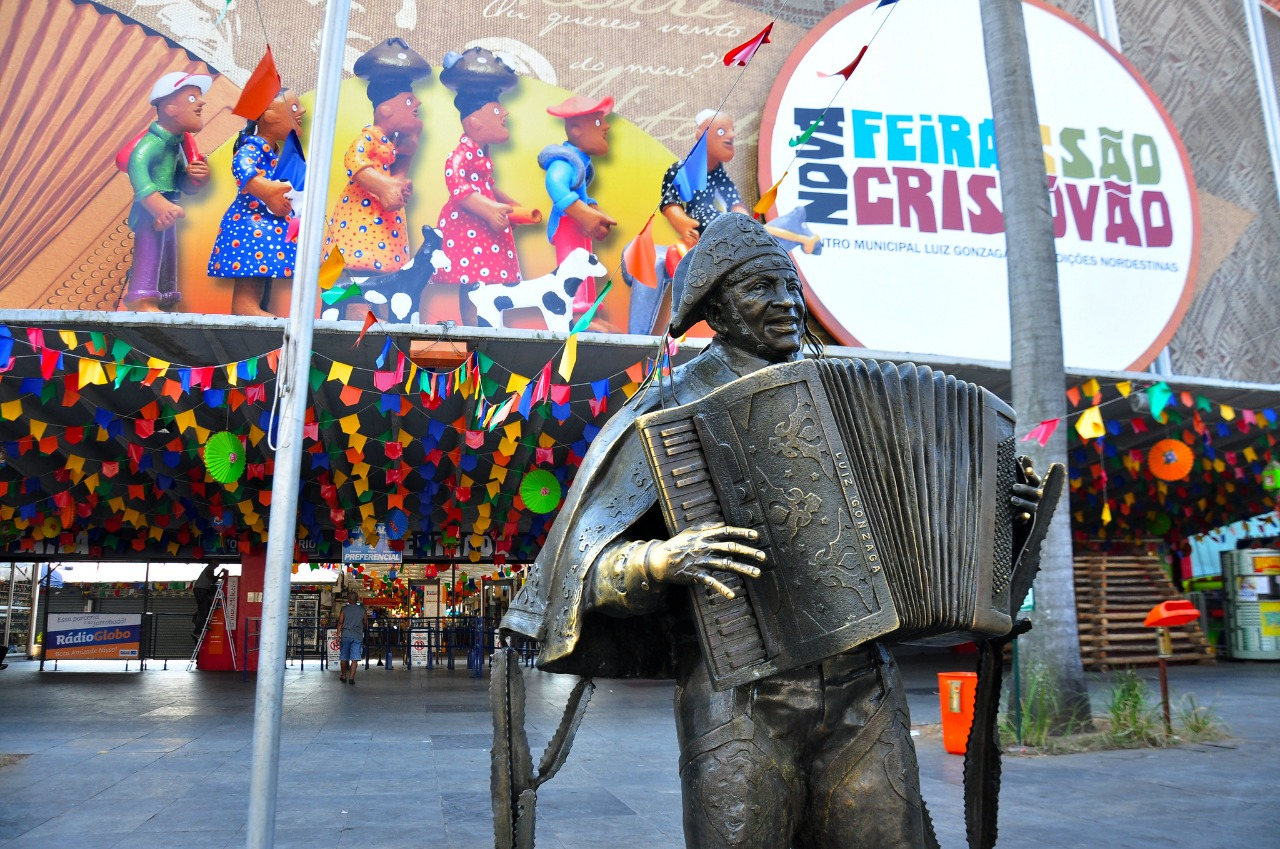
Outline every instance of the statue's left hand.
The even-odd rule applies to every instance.
[[[1020,521],[1026,523],[1032,520],[1037,510],[1043,494],[1043,482],[1034,469],[1031,458],[1021,455],[1017,459],[1017,481],[1012,485],[1010,501],[1020,512],[1016,518]]]

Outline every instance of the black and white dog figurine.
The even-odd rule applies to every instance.
[[[525,307],[536,307],[541,311],[548,329],[567,333],[571,327],[573,298],[584,278],[605,276],[607,270],[597,257],[584,248],[575,248],[555,270],[541,277],[500,284],[480,284],[467,293],[477,311],[478,325],[484,327],[504,327],[503,314],[506,310]]]
[[[451,270],[451,261],[441,249],[443,238],[439,230],[423,226],[423,243],[413,257],[399,270],[382,274],[355,275],[344,272],[336,286],[346,286],[354,282],[361,288],[361,299],[371,305],[388,305],[388,323],[418,323],[420,299],[424,288],[437,272]],[[321,318],[334,320],[341,318],[337,306],[324,309]]]

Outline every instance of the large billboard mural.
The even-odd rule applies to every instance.
[[[380,276],[403,268],[361,268],[351,255],[337,288],[348,296],[316,304],[317,316],[356,317],[370,305],[387,319],[565,330],[613,280],[589,326],[596,331],[649,332],[663,324],[662,299],[628,272],[623,253],[652,217],[658,287],[666,284],[680,251],[693,240],[699,200],[671,194],[671,164],[690,153],[705,116],[720,112],[704,150],[709,178],[718,168],[727,184],[711,193],[715,209],[747,209],[786,172],[768,218],[790,244],[822,322],[835,340],[884,350],[1001,360],[1008,356],[1002,231],[977,1],[795,2],[779,10],[761,0],[492,0],[440,5],[421,0],[376,0],[353,6],[327,202],[330,217],[349,194],[348,155],[377,110],[357,63],[391,39],[431,66],[406,87],[423,128],[409,150],[403,137],[387,172],[405,184],[390,265],[413,263],[410,273],[390,282]],[[269,226],[266,251],[236,246],[237,138],[246,123],[230,112],[268,45],[300,111],[303,142],[309,132],[323,2],[254,6],[220,0],[19,0],[3,7],[9,87],[0,111],[10,148],[34,125],[58,128],[53,156],[11,158],[0,193],[8,223],[0,231],[0,308],[122,309],[138,245],[127,222],[135,190],[112,160],[154,118],[153,88],[169,71],[211,77],[195,141],[210,171],[196,192],[180,197],[175,232],[179,293],[156,292],[157,307],[174,311],[282,315],[288,307],[292,256]],[[1178,132],[1151,89],[1128,63],[1055,5],[1080,14],[1081,3],[1026,3],[1059,244],[1068,365],[1102,368],[1142,366],[1171,340],[1192,300],[1227,258],[1247,219],[1226,214],[1220,197],[1209,197],[1217,227],[1201,251],[1198,192]],[[599,152],[588,155],[592,181],[566,187],[589,198],[577,220],[549,192],[540,154],[568,143],[570,126],[589,105],[610,128]],[[480,102],[465,78],[480,50],[515,74]],[[504,113],[483,143],[462,141],[490,103]],[[727,65],[724,58],[768,26],[768,40],[747,65]],[[574,268],[556,273],[572,251],[566,231],[595,228]],[[462,209],[458,181],[474,177],[486,187]],[[843,88],[838,74],[866,43],[869,51]],[[68,99],[23,80],[51,73]],[[896,303],[925,308],[925,315],[901,315]],[[478,249],[493,260],[467,271]],[[791,145],[807,123],[813,131],[804,144]],[[466,160],[478,166],[465,174],[450,164]],[[68,49],[86,60],[64,63]]]
[[[664,263],[666,246],[696,240],[678,212],[697,203],[747,209],[725,167],[734,159],[734,103],[760,102],[768,69],[730,98],[743,73],[725,68],[721,55],[769,21],[767,15],[726,2],[630,4],[603,15],[598,3],[532,0],[461,4],[438,16],[423,2],[357,4],[351,18],[333,161],[326,164],[329,178],[325,246],[342,254],[345,268],[316,311],[323,318],[359,318],[371,308],[382,320],[567,330],[590,311],[589,331],[650,333],[664,321],[661,291],[680,252]],[[183,0],[106,4],[58,0],[6,6],[14,39],[26,41],[24,63],[56,67],[68,44],[100,44],[108,34],[116,49],[97,48],[93,67],[61,70],[69,87],[110,92],[93,123],[71,103],[16,91],[4,104],[5,116],[90,133],[92,145],[73,146],[74,164],[93,184],[33,233],[2,236],[23,250],[8,260],[13,272],[0,282],[0,306],[272,315],[287,313],[297,248],[296,207],[316,164],[303,162],[311,118],[320,4],[297,4],[286,17],[272,8],[261,22],[236,4]],[[689,203],[660,203],[677,161],[687,152],[711,115],[720,141],[705,164],[732,193],[707,190]],[[286,92],[234,116],[268,40]],[[657,244],[654,276],[622,274],[624,248],[642,231]],[[65,178],[66,164],[24,162],[28,186]],[[747,110],[737,126],[753,142],[758,110]],[[396,61],[411,56],[416,72],[393,84]],[[9,185],[6,199],[30,204],[39,193]],[[752,164],[741,160],[733,166],[740,183]],[[484,69],[499,69],[502,80],[485,79]],[[672,102],[674,89],[697,101]]]

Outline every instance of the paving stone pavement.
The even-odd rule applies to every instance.
[[[0,771],[0,847],[7,849],[216,849],[245,846],[254,686],[234,673],[185,673],[183,663],[126,672],[116,663],[77,663],[39,674],[34,662],[18,660],[0,674],[0,752],[28,756]],[[473,677],[461,665],[455,671],[370,667],[352,688],[338,683],[336,672],[310,665],[286,670],[275,847],[316,849],[485,849],[492,846],[488,754],[491,729],[485,679]],[[1156,849],[1175,846],[1202,849],[1278,846],[1275,769],[1280,752],[1280,664],[1223,664],[1171,668],[1174,697],[1189,693],[1227,723],[1234,736],[1218,744],[1047,757],[1005,758],[1000,845],[1054,849]],[[600,681],[569,761],[539,794],[537,845],[542,849],[678,849],[683,846],[670,682]],[[935,735],[926,733],[917,740],[923,787],[944,849],[964,848],[960,757],[946,754]],[[968,669],[967,658],[929,652],[902,660],[915,725],[939,722],[936,671]],[[528,732],[536,758],[556,727],[571,679],[528,671]],[[1106,703],[1107,680],[1095,676],[1091,692],[1097,705]]]

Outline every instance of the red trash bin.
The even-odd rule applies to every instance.
[[[965,754],[974,714],[977,674],[970,672],[938,673],[943,744],[946,752],[953,754]]]

